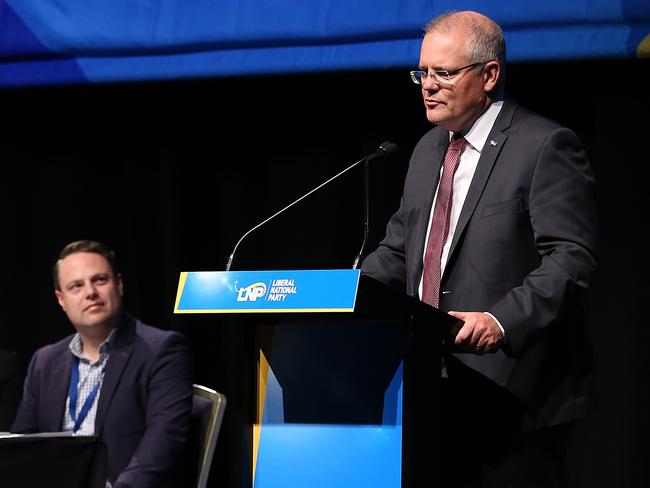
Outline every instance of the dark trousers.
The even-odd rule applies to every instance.
[[[523,405],[506,391],[484,378],[454,378],[450,375],[449,379],[442,379],[441,398],[441,470],[442,488],[565,488],[568,482],[567,455],[571,429],[570,423],[529,431],[520,431]]]

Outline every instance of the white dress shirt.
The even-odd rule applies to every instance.
[[[464,202],[480,158],[481,153],[496,119],[503,105],[503,101],[497,101],[492,104],[474,123],[464,135],[467,142],[460,158],[458,167],[454,176],[452,194],[452,202],[448,235],[443,247],[441,259],[441,274],[443,276],[450,248]],[[429,217],[425,242],[428,242],[438,189],[436,189]],[[419,285],[419,296],[422,297],[423,281],[422,275]],[[495,319],[505,336],[505,332],[497,318],[489,314]],[[426,244],[424,247],[423,260],[426,253]],[[443,169],[441,164],[440,175],[441,177]],[[448,137],[452,137],[451,131]]]

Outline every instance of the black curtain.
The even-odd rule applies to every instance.
[[[73,331],[53,298],[50,270],[58,251],[69,241],[86,238],[105,241],[117,251],[124,276],[127,309],[147,323],[184,332],[192,343],[196,381],[224,392],[230,400],[213,467],[213,483],[229,487],[241,486],[239,461],[243,451],[235,421],[243,408],[235,393],[245,371],[233,371],[232,364],[241,364],[243,332],[225,318],[210,316],[176,316],[172,313],[179,271],[222,270],[233,245],[246,230],[387,140],[398,143],[401,152],[372,165],[370,250],[378,243],[391,212],[397,207],[411,149],[427,128],[419,92],[404,71],[389,70],[136,84],[49,87],[0,91],[3,126],[0,135],[0,212],[3,234],[0,245],[4,274],[0,287],[0,348],[19,352],[25,362],[36,348]],[[603,60],[582,62],[509,65],[507,90],[522,104],[573,128],[584,141],[596,172],[599,188],[603,251],[599,277],[588,298],[600,410],[580,424],[572,454],[575,487],[650,486],[647,456],[650,356],[646,351],[650,333],[642,306],[650,301],[644,262],[648,169],[646,142],[650,134],[650,62],[643,60]],[[354,171],[249,236],[240,247],[232,269],[349,268],[361,244],[361,171]]]

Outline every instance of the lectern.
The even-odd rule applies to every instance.
[[[409,296],[391,289],[356,270],[308,270],[294,271],[181,273],[175,313],[229,313],[239,326],[250,331],[242,355],[254,358],[256,364],[249,379],[252,385],[241,385],[248,392],[249,424],[246,429],[249,446],[248,460],[242,460],[242,467],[250,471],[245,484],[254,488],[339,486],[405,488],[437,486],[439,447],[437,398],[441,367],[441,349],[444,338],[459,323],[456,319]]]

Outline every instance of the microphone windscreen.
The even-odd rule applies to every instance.
[[[383,150],[384,151],[383,155],[388,155],[397,152],[398,148],[398,146],[394,143],[386,141],[381,144],[380,144],[379,148]]]

